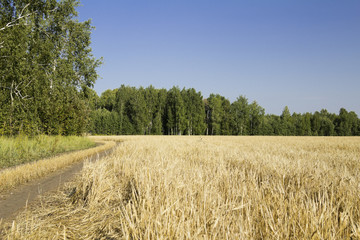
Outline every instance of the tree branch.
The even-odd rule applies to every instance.
[[[18,21],[31,15],[31,13],[29,13],[25,15],[23,15],[23,14],[25,10],[30,4],[29,2],[21,11],[21,12],[18,18],[15,19],[5,25],[4,27],[0,28],[0,31],[2,31],[8,28],[19,25],[21,24],[16,22],[18,22]],[[2,41],[1,45],[3,43]]]

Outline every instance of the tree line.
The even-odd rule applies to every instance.
[[[311,113],[291,113],[287,105],[280,116],[272,114],[265,114],[265,109],[255,101],[250,103],[246,97],[240,96],[233,102],[218,94],[211,94],[208,98],[204,99],[201,93],[192,88],[188,89],[176,87],[169,89],[156,89],[152,86],[136,88],[123,85],[119,88],[105,91],[99,96],[92,89],[91,105],[92,110],[87,130],[93,134],[128,135],[133,134],[150,135],[278,135],[289,136],[293,135],[302,136],[360,136],[360,120],[355,112],[341,108],[338,114],[330,113],[325,109]]]
[[[79,135],[86,131],[90,110],[88,103],[88,94],[97,78],[96,68],[101,64],[100,60],[93,57],[90,46],[90,36],[93,28],[90,21],[78,22],[76,8],[80,2],[76,0],[0,0],[0,135],[15,135],[21,133],[29,135],[48,134]]]

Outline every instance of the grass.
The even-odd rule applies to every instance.
[[[113,141],[104,141],[96,140],[97,143],[102,143],[98,146],[93,148],[71,152],[66,154],[61,154],[61,155],[43,159],[16,166],[11,168],[3,169],[0,173],[0,196],[8,191],[8,190],[25,183],[42,177],[56,171],[68,166],[74,163],[82,160],[92,155],[114,147],[117,144]]]
[[[31,138],[26,136],[8,137],[0,137],[0,170],[6,168],[26,163],[40,159],[49,157],[54,156],[58,154],[75,150],[87,149],[96,145],[93,141],[88,138],[83,137],[71,136],[52,136],[41,135]]]
[[[41,206],[32,206],[18,216],[11,226],[3,226],[3,239],[10,239],[265,239],[360,239],[360,138],[356,137],[211,137],[133,137],[121,137],[125,140],[113,155],[94,163],[88,163],[78,179],[56,194],[46,196],[41,199]]]

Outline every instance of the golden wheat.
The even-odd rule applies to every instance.
[[[3,237],[9,239],[352,239],[360,239],[360,138],[354,137],[341,138],[299,137],[154,137],[131,136],[133,137],[121,137],[124,141],[114,154],[100,161],[87,164],[79,178],[57,194],[42,197],[42,207],[32,207],[23,212],[10,227],[3,226]]]

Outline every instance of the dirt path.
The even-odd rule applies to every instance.
[[[53,173],[43,178],[32,181],[20,186],[13,190],[8,194],[4,197],[0,198],[0,219],[7,220],[7,221],[13,219],[19,211],[27,205],[34,201],[38,196],[46,192],[59,189],[64,183],[70,181],[74,176],[77,173],[82,169],[84,161],[88,160],[91,161],[95,161],[113,152],[115,148],[120,144],[118,143],[114,147],[108,150],[95,154],[90,157],[88,157],[81,161],[74,164],[63,169]]]

